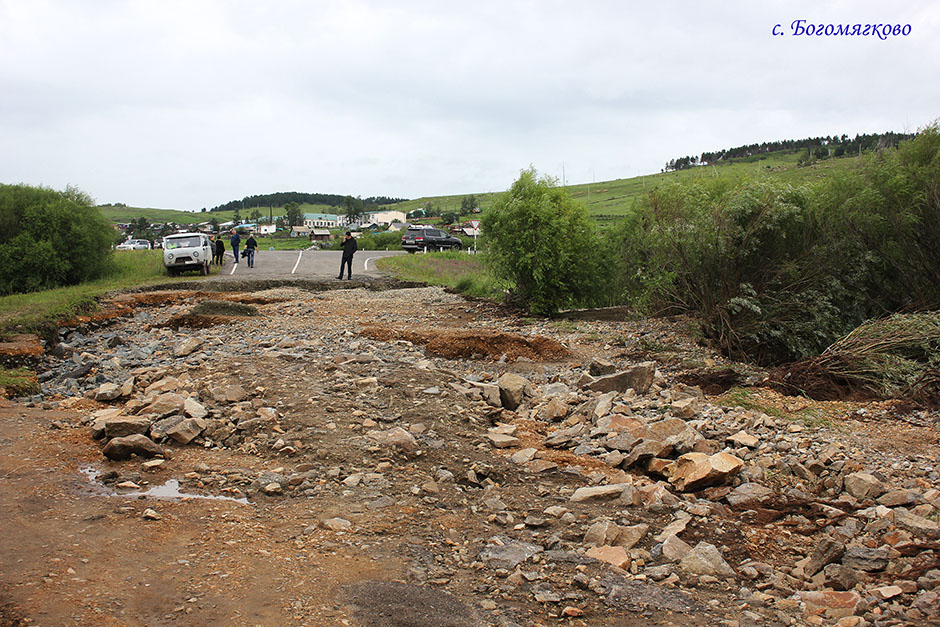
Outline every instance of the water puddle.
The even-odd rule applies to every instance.
[[[107,486],[98,480],[100,473],[99,469],[92,466],[84,466],[79,468],[79,472],[85,476],[90,484],[93,492],[100,495],[115,497],[147,497],[159,499],[170,499],[187,500],[194,499],[231,501],[242,504],[249,504],[246,497],[237,498],[228,496],[199,494],[181,492],[179,481],[175,479],[170,479],[162,485],[152,487],[144,491],[132,491],[116,490]]]

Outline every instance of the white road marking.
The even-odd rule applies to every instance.
[[[372,257],[366,258],[366,259],[364,263],[364,271],[368,271],[368,266],[369,262],[378,259],[382,258],[382,256],[374,256],[376,257]]]
[[[297,267],[298,267],[302,257],[303,251],[299,251],[299,252],[297,260],[291,272],[291,274],[295,274]]]
[[[230,276],[234,274],[238,266],[238,262],[234,262],[230,274]]]

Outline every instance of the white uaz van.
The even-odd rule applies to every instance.
[[[170,276],[174,276],[184,270],[198,270],[203,275],[209,275],[213,246],[208,237],[200,233],[181,233],[168,236],[164,239],[164,249],[163,254],[164,264]]]

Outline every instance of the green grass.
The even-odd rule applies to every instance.
[[[11,397],[22,396],[39,393],[39,386],[35,376],[32,372],[25,368],[7,369],[0,366],[0,391],[5,391]]]
[[[501,300],[504,287],[491,275],[486,270],[479,257],[462,252],[437,252],[425,254],[401,255],[381,258],[376,262],[379,269],[403,280],[423,282],[432,285],[448,287],[470,296]]]
[[[758,389],[751,389],[736,387],[729,390],[717,398],[717,402],[724,406],[737,407],[747,410],[759,411],[775,418],[782,418],[786,420],[800,422],[807,426],[833,428],[834,425],[828,412],[821,406],[807,402],[806,406],[793,411],[787,409],[763,397]]]
[[[8,334],[15,329],[34,332],[41,330],[43,326],[55,321],[94,311],[98,298],[110,291],[138,287],[146,285],[190,281],[199,277],[198,273],[187,273],[179,277],[168,277],[162,261],[162,250],[114,251],[115,271],[107,277],[79,285],[37,292],[0,297],[0,335]],[[212,272],[219,272],[214,266]]]
[[[307,237],[256,237],[259,252],[268,251],[271,247],[275,250],[301,250],[310,247],[311,243]],[[230,248],[226,242],[226,244],[227,250]]]

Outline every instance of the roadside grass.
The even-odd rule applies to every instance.
[[[11,397],[22,396],[39,393],[39,386],[35,374],[25,368],[21,368],[9,369],[0,367],[0,393],[4,393]]]
[[[766,389],[734,387],[714,399],[716,404],[761,412],[772,417],[801,423],[807,426],[817,428],[823,427],[834,428],[838,417],[850,412],[849,404],[837,402],[819,402],[802,398],[786,397]]]
[[[403,280],[420,282],[447,287],[469,296],[484,298],[500,301],[503,295],[504,286],[488,272],[479,257],[462,252],[436,252],[424,254],[400,255],[380,258],[376,263],[379,269]]]
[[[14,331],[37,332],[50,323],[95,311],[97,307],[97,299],[113,290],[128,289],[147,285],[191,281],[200,277],[198,273],[187,273],[178,277],[168,277],[162,261],[162,250],[145,250],[141,251],[114,251],[115,268],[111,275],[98,280],[78,285],[24,294],[16,294],[0,297],[0,336],[7,335]],[[212,273],[218,273],[217,267],[213,266]]]
[[[258,251],[262,251],[273,249],[277,251],[284,250],[301,250],[310,247],[311,243],[307,237],[260,237],[256,238],[258,245]],[[231,247],[226,243],[227,251]],[[244,237],[243,239],[242,248],[244,245]]]

